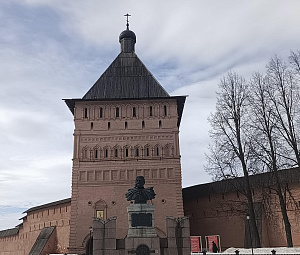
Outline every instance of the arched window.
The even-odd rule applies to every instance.
[[[163,149],[164,155],[165,157],[169,157],[170,155],[169,147],[167,144]]]
[[[162,126],[162,122],[163,121],[159,120],[159,128],[163,127]]]
[[[98,148],[95,148],[94,151],[94,158],[97,159],[99,158],[99,153]]]
[[[157,144],[154,148],[154,152],[153,153],[155,157],[159,157],[161,154],[161,149],[159,144]]]
[[[142,121],[142,129],[146,128],[145,127],[145,123],[146,122]]]
[[[128,125],[126,121],[125,124],[125,129],[127,129]]]
[[[84,147],[82,152],[82,156],[84,159],[88,159],[89,158],[89,154],[90,150],[89,147]]]
[[[108,158],[108,148],[105,148],[104,151],[104,158]]]
[[[128,158],[129,156],[129,149],[127,148],[125,148],[125,157]]]
[[[135,151],[135,156],[138,157],[139,157],[140,151],[139,153],[139,148],[136,148]]]
[[[164,146],[163,151],[164,157],[173,157],[173,148],[172,144],[168,144]]]
[[[84,108],[84,118],[88,118],[88,109],[86,108]]]
[[[118,155],[118,149],[116,147],[114,150],[114,155],[117,159]]]
[[[151,146],[147,144],[146,146],[145,144],[144,151],[144,156],[146,157],[150,157],[151,155]]]
[[[110,122],[108,122],[108,129],[110,129],[111,125],[110,126]]]
[[[104,200],[100,200],[96,202],[94,208],[95,208],[95,212],[94,217],[99,218],[103,220],[107,219],[106,218],[106,213],[107,205],[105,201]]]
[[[93,130],[93,122],[91,122],[91,130]]]
[[[149,108],[149,116],[153,116],[153,110],[151,105]]]

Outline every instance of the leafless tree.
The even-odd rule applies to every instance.
[[[231,182],[240,185],[235,188],[246,196],[248,204],[252,229],[257,247],[261,246],[255,220],[254,208],[249,175],[257,173],[270,172],[273,178],[269,185],[265,184],[267,188],[274,190],[279,199],[280,206],[284,222],[288,247],[293,246],[291,227],[287,212],[286,184],[282,183],[278,174],[278,170],[296,166],[300,167],[300,156],[299,151],[300,131],[300,52],[292,52],[289,57],[289,65],[276,56],[269,61],[265,75],[258,73],[254,74],[251,82],[247,83],[244,78],[234,73],[230,73],[221,80],[220,87],[221,92],[218,94],[216,112],[209,120],[212,126],[211,135],[213,143],[210,147],[211,152],[208,157],[208,165],[206,169],[213,175],[216,180],[236,178],[243,175],[242,182]]]
[[[290,163],[287,156],[287,152],[285,144],[285,141],[277,130],[280,130],[281,126],[278,126],[277,118],[278,111],[274,109],[272,103],[274,99],[271,91],[274,92],[274,85],[268,81],[268,78],[259,73],[255,73],[250,84],[251,92],[249,98],[251,112],[249,121],[252,129],[252,133],[255,134],[252,138],[252,151],[257,161],[257,166],[262,169],[266,168],[267,172],[272,172],[272,176],[274,177],[275,181],[273,185],[275,184],[275,190],[278,197],[285,228],[287,242],[288,248],[293,246],[291,227],[287,212],[287,204],[285,198],[284,193],[278,173],[279,169]]]
[[[299,77],[300,73],[299,64],[299,54],[292,52],[290,56],[290,61],[292,65],[293,69],[286,64],[286,63],[276,56],[272,58],[267,67],[267,77],[266,81],[269,85],[269,95],[272,102],[272,106],[274,109],[274,115],[278,124],[276,130],[285,140],[287,144],[291,149],[291,154],[285,156],[294,161],[294,166],[296,165],[300,166],[299,142],[300,142],[299,132],[300,110],[299,83]],[[288,156],[293,155],[293,158]]]
[[[239,176],[243,176],[245,187],[245,194],[247,199],[250,218],[251,229],[253,230],[254,247],[260,247],[261,245],[260,239],[255,217],[253,198],[249,178],[249,171],[251,171],[251,164],[253,158],[251,154],[251,136],[248,131],[248,117],[249,89],[245,79],[235,73],[228,73],[228,76],[222,78],[219,86],[221,91],[218,94],[217,98],[216,111],[209,119],[212,128],[210,135],[213,140],[213,144],[210,149],[211,151],[211,156],[207,156],[208,160],[208,165],[206,169],[220,179],[233,178]]]

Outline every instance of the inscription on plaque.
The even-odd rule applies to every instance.
[[[131,216],[131,226],[134,227],[140,227],[138,226],[145,227],[152,227],[152,214],[150,213],[132,213]]]

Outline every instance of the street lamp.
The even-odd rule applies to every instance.
[[[90,236],[89,245],[89,255],[92,255],[93,254],[92,250],[93,248],[92,241],[92,237],[93,227],[89,227]]]
[[[253,251],[252,234],[251,236],[250,218],[250,215],[248,214],[247,213],[246,217],[248,224],[249,231],[251,244],[252,255],[254,254]]]

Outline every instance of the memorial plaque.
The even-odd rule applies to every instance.
[[[145,227],[152,227],[152,214],[150,213],[132,213],[131,216],[131,226],[134,227],[140,227],[138,226]]]

